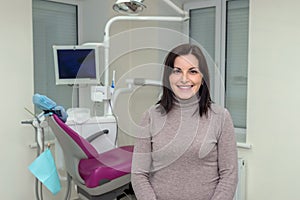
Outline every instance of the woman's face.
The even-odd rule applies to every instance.
[[[176,96],[177,97],[181,99],[188,99],[195,95],[199,90],[201,86],[202,82],[202,78],[203,76],[199,69],[199,62],[195,56],[191,54],[187,54],[189,55],[184,55],[176,57],[173,70],[169,77],[170,85],[172,90]]]

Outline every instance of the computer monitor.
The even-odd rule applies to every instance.
[[[99,56],[100,58],[99,46],[95,45],[79,46],[70,45],[68,46],[53,46],[54,60],[55,74],[56,84],[58,85],[71,84],[69,85],[80,84],[100,84],[100,63]]]

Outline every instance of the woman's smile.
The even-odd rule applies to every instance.
[[[195,95],[199,90],[201,86],[202,82],[202,74],[199,69],[198,64],[199,64],[197,59],[194,55],[191,54],[179,56],[175,59],[174,63],[174,67],[169,79],[172,91],[173,91],[176,96],[177,97],[181,99],[188,99]]]

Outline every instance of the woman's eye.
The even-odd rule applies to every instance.
[[[180,74],[181,72],[181,70],[177,69],[173,69],[172,73],[175,74]]]
[[[198,74],[200,72],[197,70],[190,70],[190,73],[193,74]]]

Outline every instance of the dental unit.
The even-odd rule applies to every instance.
[[[104,108],[104,116],[96,116],[92,119],[87,112],[86,118],[80,121],[76,117],[76,110],[85,111],[82,109],[76,109],[71,112],[65,111],[63,107],[57,105],[54,101],[47,97],[39,94],[33,95],[33,102],[36,107],[43,111],[34,121],[39,121],[34,127],[39,127],[41,123],[50,127],[58,142],[56,148],[61,148],[67,174],[67,190],[65,199],[69,199],[71,190],[71,180],[75,183],[78,195],[83,199],[112,199],[119,198],[125,191],[130,189],[130,179],[131,163],[133,147],[132,145],[118,147],[116,143],[117,133],[117,123],[113,112],[116,100],[121,93],[128,93],[134,91],[135,87],[140,87],[148,85],[161,87],[163,82],[142,78],[134,78],[126,80],[127,88],[116,88],[116,71],[112,72],[111,84],[109,84],[109,72],[110,28],[113,23],[119,21],[154,21],[183,22],[189,19],[188,13],[184,11],[169,0],[162,0],[168,5],[177,12],[180,16],[137,16],[137,14],[145,9],[144,0],[117,0],[113,7],[114,10],[124,14],[129,14],[132,16],[117,16],[112,18],[106,23],[104,33],[103,43],[86,43],[82,45],[57,45],[53,46],[53,50],[55,62],[56,84],[73,84],[77,85],[86,84],[91,85],[90,90],[90,99],[94,102],[103,102]],[[66,55],[72,59],[76,59],[81,56],[92,60],[92,74],[86,73],[91,70],[80,69],[85,63],[79,64],[77,73],[70,79],[63,77],[65,75],[60,73],[60,60],[64,59],[61,55]],[[102,86],[100,83],[100,77],[99,60],[101,59],[99,55],[103,56],[104,74],[104,82]],[[92,126],[97,127],[97,131],[91,129]],[[83,129],[89,130],[83,133]],[[35,196],[39,200],[39,194]],[[42,151],[44,147],[42,144]]]

